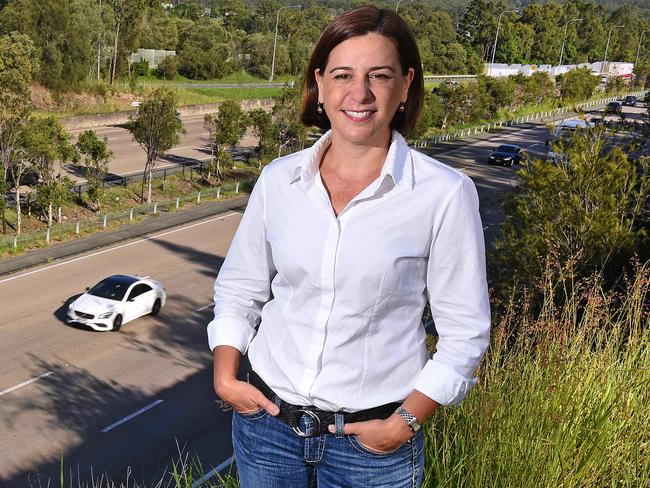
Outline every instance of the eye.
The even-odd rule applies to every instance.
[[[334,77],[335,80],[345,80],[350,79],[350,75],[346,73],[338,73],[340,74],[336,74]]]
[[[380,80],[378,81],[383,81],[391,79],[391,78],[388,74],[384,73],[374,73],[369,76],[370,79]]]

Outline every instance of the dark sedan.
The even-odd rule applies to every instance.
[[[637,101],[637,97],[635,96],[629,95],[624,98],[622,104],[623,106],[627,106],[634,107]]]
[[[492,151],[488,158],[488,164],[497,164],[505,166],[511,166],[514,164],[518,164],[524,159],[524,154],[522,150],[519,146],[513,145],[505,144]]]

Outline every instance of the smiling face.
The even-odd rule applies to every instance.
[[[343,141],[351,144],[372,146],[387,145],[390,139],[390,124],[401,102],[406,101],[409,87],[414,75],[414,68],[409,68],[407,74],[403,75],[397,50],[391,39],[376,33],[372,33],[348,39],[337,45],[330,53],[324,70],[314,70],[319,93],[319,101],[323,106],[332,126],[332,142]]]

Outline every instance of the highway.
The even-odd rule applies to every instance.
[[[126,175],[142,172],[146,161],[145,151],[134,141],[129,131],[119,126],[101,126],[93,129],[101,139],[107,137],[108,147],[113,153],[113,158],[109,165],[109,174],[116,175]],[[159,169],[176,166],[180,162],[188,160],[206,160],[210,158],[210,150],[208,144],[208,132],[203,128],[204,115],[195,115],[181,118],[186,130],[186,134],[182,135],[178,145],[168,152],[155,166]],[[64,166],[64,172],[75,180],[80,181],[85,179],[82,169],[71,163]],[[257,142],[249,130],[240,143],[244,147],[256,146]],[[69,130],[72,142],[76,142],[77,137],[84,129]]]
[[[211,316],[211,287],[242,214],[228,213],[148,237],[0,278],[1,316],[0,327],[0,446],[0,487],[44,486],[58,484],[62,455],[66,482],[90,481],[91,469],[95,479],[105,473],[117,482],[132,478],[150,484],[170,468],[169,463],[179,452],[200,456],[204,471],[226,464],[231,456],[229,415],[220,410],[211,386],[211,358],[204,329]],[[168,294],[167,305],[157,317],[145,317],[124,326],[120,333],[96,333],[64,324],[66,305],[85,289],[108,275],[119,273],[149,275],[165,284]],[[532,153],[543,154],[548,130],[543,124],[496,134],[489,140],[446,146],[427,151],[436,158],[467,173],[478,187],[486,240],[495,238],[502,215],[498,195],[514,185],[516,169],[485,165],[489,151],[502,143],[515,143]],[[120,166],[112,166],[111,172],[131,171],[139,155],[124,141],[125,133],[115,132],[110,142]],[[174,152],[194,157],[201,154],[202,118],[185,122],[193,129]]]

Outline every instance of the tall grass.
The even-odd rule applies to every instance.
[[[511,303],[494,326],[491,347],[479,370],[480,383],[458,407],[439,409],[424,427],[426,438],[426,461],[423,487],[481,488],[486,487],[546,488],[551,487],[627,487],[642,488],[650,486],[650,330],[648,321],[650,282],[650,262],[638,267],[629,282],[617,292],[604,292],[596,278],[573,287],[560,308],[549,300],[538,314],[531,314],[526,303]],[[205,473],[198,460],[190,461],[181,454],[166,476],[152,487],[191,488]],[[235,475],[218,475],[201,486],[230,488],[239,486]],[[92,487],[118,488],[113,483],[94,483]]]
[[[492,346],[481,367],[480,384],[459,407],[439,410],[435,415],[427,432],[427,466],[424,486],[439,487],[557,487],[650,486],[650,430],[647,424],[650,414],[650,330],[648,326],[649,267],[640,268],[624,294],[604,293],[595,280],[585,287],[582,295],[570,296],[563,307],[556,309],[549,301],[538,317],[529,317],[525,309],[514,307],[494,326]]]

